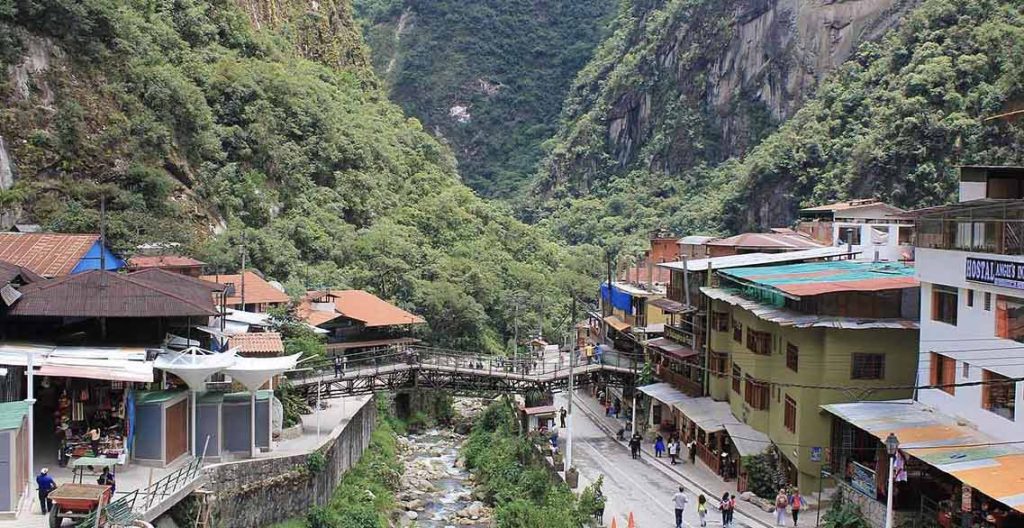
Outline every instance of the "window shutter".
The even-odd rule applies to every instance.
[[[955,383],[955,375],[956,361],[952,358],[943,357],[943,366],[942,364],[943,371],[942,376],[944,383]],[[951,386],[944,389],[947,393],[953,394],[956,388]]]
[[[938,383],[939,363],[940,356],[936,353],[932,352],[930,359],[930,375],[929,379],[932,386]]]

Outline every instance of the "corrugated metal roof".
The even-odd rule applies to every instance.
[[[725,289],[719,288],[702,287],[700,291],[712,299],[722,301],[749,311],[760,319],[778,324],[782,326],[790,326],[798,328],[818,327],[829,328],[854,329],[916,329],[920,327],[917,321],[905,319],[871,319],[830,316],[824,316],[801,313],[760,303],[737,294]]]
[[[903,210],[899,208],[872,198],[873,199],[861,199],[837,202],[829,204],[800,209],[800,212],[835,212],[866,207],[882,207],[887,208],[895,212],[902,212]]]
[[[915,287],[919,285],[913,268],[900,263],[886,262],[870,262],[841,260],[833,261],[767,266],[734,268],[720,271],[722,275],[744,283],[798,297],[845,291],[877,291]]]
[[[175,255],[160,255],[156,256],[141,255],[129,258],[127,264],[130,269],[168,268],[202,267],[205,263],[190,257]]]
[[[753,248],[770,249],[790,249],[794,250],[824,247],[823,244],[809,237],[795,233],[743,233],[730,237],[707,242],[705,245],[719,247]]]
[[[49,277],[68,275],[99,239],[99,235],[91,234],[25,233],[9,233],[0,233],[0,260],[28,268],[39,275]]]
[[[288,295],[275,287],[258,274],[252,271],[245,271],[245,304],[286,304],[290,302]],[[228,296],[226,300],[227,306],[241,304],[242,274],[216,274],[199,276],[201,280],[219,283],[223,285],[232,285],[234,294]]]
[[[762,433],[745,423],[726,423],[725,428],[729,436],[732,443],[736,448],[740,456],[750,456],[760,454],[773,444],[768,436]]]
[[[690,245],[702,245],[706,243],[717,239],[718,237],[713,236],[697,235],[691,235],[680,238],[678,242],[679,244]]]
[[[30,408],[28,401],[15,401],[0,403],[0,430],[6,430],[19,428],[27,415]]]
[[[822,409],[873,435],[882,441],[892,432],[900,441],[901,450],[966,483],[985,494],[1023,513],[1024,511],[1024,449],[1016,445],[1002,443],[998,440],[982,433],[962,420],[949,416],[911,399],[885,402],[861,402],[823,405]]]
[[[689,419],[697,424],[697,426],[709,433],[724,430],[726,423],[741,423],[733,416],[729,403],[714,400],[708,397],[688,398],[675,402],[671,405],[677,408]]]
[[[684,268],[683,262],[660,263],[656,265],[679,271],[687,270],[694,272],[706,271],[710,267],[716,270],[747,266],[828,258],[845,257],[851,257],[861,253],[857,251],[850,251],[845,247],[825,247],[806,250],[781,253],[754,253],[689,260]]]
[[[27,283],[43,280],[41,276],[29,269],[12,263],[0,261],[0,285],[16,282]]]
[[[94,270],[60,278],[34,282],[20,288],[22,296],[8,311],[9,316],[139,318],[148,317],[176,317],[217,315],[209,291],[196,288],[181,288],[173,289],[156,285],[149,281],[140,280],[129,275],[106,271]]]
[[[669,405],[685,399],[690,398],[676,389],[671,385],[667,383],[656,383],[637,387],[638,390],[659,401]]]

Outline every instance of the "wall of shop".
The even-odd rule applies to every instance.
[[[214,525],[223,528],[246,528],[269,525],[302,515],[310,508],[327,502],[346,471],[357,462],[368,445],[376,425],[377,413],[376,401],[371,397],[344,427],[335,429],[317,451],[325,456],[326,464],[323,470],[313,474],[308,468],[309,453],[219,464],[204,468],[204,472],[209,481],[207,488],[214,492],[213,507]]]

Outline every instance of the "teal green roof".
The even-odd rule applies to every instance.
[[[16,429],[22,425],[23,421],[29,410],[29,405],[27,401],[10,402],[0,403],[0,430]]]
[[[250,401],[250,392],[238,392],[234,393],[223,394],[224,402],[246,402]],[[269,398],[271,391],[267,390],[257,391],[257,401],[264,401]]]
[[[138,392],[136,396],[136,404],[140,405],[160,403],[166,402],[186,392],[182,391],[146,391],[144,392]]]
[[[756,266],[726,269],[717,272],[723,276],[749,286],[753,286],[794,296],[805,296],[844,291],[876,291],[914,287],[918,285],[913,268],[904,264],[889,262],[873,262],[840,260],[775,266]]]

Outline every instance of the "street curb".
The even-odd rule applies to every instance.
[[[687,476],[669,466],[666,462],[652,463],[649,456],[638,459],[644,464],[657,469],[667,476],[680,479],[684,481],[707,496],[710,503],[717,500],[718,494],[693,481]],[[578,405],[574,406],[590,417],[597,427],[601,430],[614,442],[628,449],[628,443],[615,438],[615,433],[602,421],[598,415],[586,407],[578,395],[575,399]],[[776,528],[775,525],[765,522],[751,515],[745,511],[749,507],[741,508],[744,503],[737,501],[737,509],[746,519],[763,528]]]

